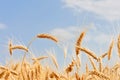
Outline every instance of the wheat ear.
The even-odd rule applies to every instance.
[[[55,37],[49,34],[39,34],[38,33],[37,38],[45,38],[55,41],[53,42],[58,42],[58,39]]]
[[[83,47],[75,46],[79,48],[78,49],[84,52],[96,60],[98,60],[98,59],[94,52],[93,52],[86,48],[81,48]]]
[[[108,60],[110,60],[112,51],[114,45],[114,41],[112,39],[112,41],[109,48],[108,53]]]
[[[82,32],[76,42],[76,46],[81,46],[82,41],[85,34],[85,30],[84,32]],[[76,55],[80,54],[79,53],[79,48],[77,47],[75,48],[76,52]]]

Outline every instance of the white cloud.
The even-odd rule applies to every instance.
[[[65,41],[69,40],[75,36],[67,29],[57,28],[58,29],[54,29],[50,32],[53,34],[57,37],[59,37],[57,38],[61,41]]]
[[[94,41],[102,45],[103,44],[108,43],[112,40],[113,36],[111,35],[100,33],[102,34],[100,34],[92,39],[94,40]]]
[[[5,24],[1,23],[0,24],[0,30],[3,29],[5,29],[7,26]]]
[[[120,20],[120,0],[63,0],[63,1],[67,7],[72,8],[78,11],[80,11],[80,12],[84,10],[95,13],[96,14],[100,15],[104,17],[109,20]]]

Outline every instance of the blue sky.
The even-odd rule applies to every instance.
[[[28,43],[36,34],[41,33],[50,33],[56,36],[60,41],[57,46],[55,43],[47,40],[37,40],[33,43],[32,47],[32,51],[38,56],[43,54],[46,50],[51,50],[51,48],[55,48],[56,54],[58,58],[58,62],[61,63],[63,58],[58,57],[63,56],[61,47],[59,50],[59,47],[64,46],[64,47],[68,46],[70,50],[67,52],[74,53],[72,49],[75,42],[81,31],[85,29],[88,29],[83,46],[88,48],[96,52],[97,55],[100,55],[100,53],[104,53],[108,48],[109,44],[112,39],[112,36],[116,41],[115,37],[120,33],[120,12],[119,5],[120,1],[118,0],[18,0],[20,1],[13,0],[9,0],[7,1],[3,0],[1,1],[0,2],[0,37],[1,35],[0,44],[0,50],[1,52],[0,57],[0,61],[1,63],[5,63],[5,59],[7,59],[9,55],[8,49],[7,48],[8,44],[7,44],[9,39],[13,39],[13,45],[14,43],[18,44],[19,42],[25,45],[29,44]],[[22,54],[15,54],[19,52],[20,51],[16,51],[12,57],[19,58],[19,56],[22,56],[23,52],[20,53]],[[115,51],[117,51],[116,49],[115,47]]]

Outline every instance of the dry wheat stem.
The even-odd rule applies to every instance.
[[[73,58],[74,63],[75,62],[77,70],[78,73],[79,70],[81,65],[81,61],[79,57],[80,56],[76,56],[76,62]]]
[[[94,62],[93,62],[92,58],[89,57],[91,56],[88,56],[91,63],[94,70],[97,71],[97,68]]]
[[[50,56],[57,69],[58,69],[58,64],[56,59],[54,55],[53,57],[52,53]]]

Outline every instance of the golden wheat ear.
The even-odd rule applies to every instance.
[[[11,56],[12,54],[12,41],[10,40],[8,44],[9,52]]]
[[[27,52],[28,52],[28,48],[22,45],[12,45],[12,41],[9,41],[9,51],[11,56],[13,51],[14,50],[18,49],[23,50]]]
[[[58,39],[52,35],[48,34],[39,34],[38,33],[37,38],[44,38],[52,40],[57,43],[58,41]]]
[[[80,35],[76,42],[76,46],[81,46],[81,45],[83,38],[84,37],[86,32],[84,30]],[[79,48],[77,47],[75,48],[76,54],[77,56],[79,53]]]
[[[72,72],[73,68],[75,64],[75,63],[74,59],[65,70],[67,74],[71,72]]]
[[[91,71],[90,70],[89,75],[95,75],[104,80],[105,79],[106,80],[110,80],[110,77],[100,72],[96,71]]]
[[[112,40],[112,41],[109,48],[108,53],[108,60],[110,60],[113,48],[114,44],[114,40]]]
[[[98,61],[98,58],[95,53],[88,49],[83,47],[76,46],[80,51],[85,52],[85,53],[93,58]]]
[[[22,45],[16,45],[12,47],[13,50],[18,49],[23,50],[27,52],[28,52],[28,48]]]

